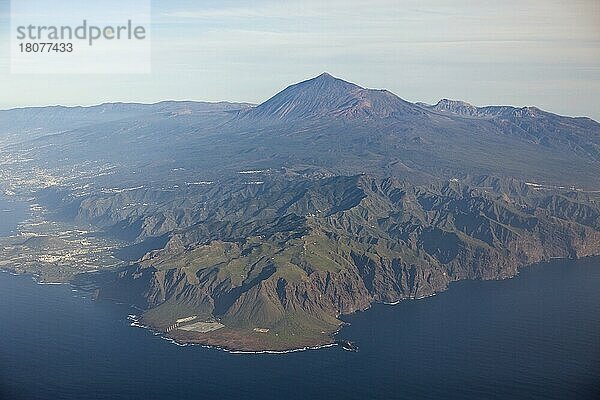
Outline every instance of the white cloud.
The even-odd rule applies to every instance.
[[[444,97],[462,98],[479,104],[494,103],[536,104],[566,114],[591,114],[600,119],[597,109],[600,78],[600,3],[596,0],[482,0],[478,1],[416,0],[307,0],[291,2],[256,0],[241,7],[228,0],[205,8],[206,2],[176,2],[161,2],[155,8],[153,39],[154,74],[152,78],[115,82],[115,77],[94,81],[94,90],[84,90],[89,83],[71,84],[72,78],[67,82],[43,83],[49,87],[38,96],[47,96],[49,103],[60,103],[67,94],[71,103],[85,96],[103,96],[101,100],[158,100],[171,97],[196,99],[261,101],[287,84],[326,70],[367,86],[386,87],[409,99],[432,101]],[[9,88],[10,97],[25,102],[35,83],[20,79],[15,81],[0,72],[0,86]],[[136,98],[126,98],[135,92]]]

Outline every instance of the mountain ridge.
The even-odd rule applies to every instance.
[[[225,331],[206,334],[175,332],[169,334],[174,339],[248,350],[284,350],[291,343],[313,345],[331,343],[332,339],[321,332],[334,332],[340,325],[339,316],[368,308],[374,302],[393,303],[404,299],[425,297],[446,289],[450,282],[463,279],[498,279],[514,276],[520,267],[555,257],[576,257],[598,254],[600,250],[600,213],[597,206],[583,195],[541,193],[524,184],[501,182],[512,189],[497,193],[491,189],[451,182],[427,186],[417,186],[391,178],[382,180],[364,176],[335,177],[303,183],[285,193],[277,182],[266,182],[259,192],[236,191],[234,208],[248,210],[247,217],[232,215],[219,224],[208,213],[200,224],[175,231],[165,248],[149,253],[136,264],[121,271],[100,289],[100,297],[133,302],[148,310],[141,321],[162,331],[179,316],[197,315],[206,320],[215,319],[226,325]],[[254,328],[269,328],[271,333],[260,336],[260,343],[250,344]],[[479,184],[494,185],[500,182],[484,178]]]
[[[458,115],[469,116],[488,116],[495,110],[494,116],[509,111],[526,115],[534,115],[538,112],[564,118],[585,119],[598,123],[594,118],[587,116],[569,116],[555,113],[532,106],[495,105],[477,106],[462,100],[442,98],[435,104],[420,102],[413,103],[405,100],[387,89],[370,89],[334,76],[327,72],[323,72],[318,76],[290,85],[263,102],[256,104],[249,102],[211,101],[193,100],[166,100],[155,102],[104,102],[99,104],[70,106],[60,105],[54,105],[23,107],[13,107],[5,109],[0,109],[0,113],[27,110],[31,111],[47,109],[55,109],[76,111],[81,110],[100,110],[108,108],[146,107],[153,108],[190,105],[199,106],[229,106],[233,109],[253,108],[252,113],[256,117],[264,116],[270,112],[281,119],[288,115],[289,110],[282,110],[272,106],[282,103],[278,96],[309,86],[323,93],[333,89],[334,93],[340,94],[340,88],[345,89],[345,94],[342,89],[342,98],[354,94],[360,95],[353,99],[358,102],[369,95],[380,95],[392,102],[397,101],[405,106],[414,106],[429,110],[447,112]],[[350,104],[338,100],[337,105],[326,109],[326,113],[321,116],[329,114],[333,116],[342,116]],[[297,118],[311,116],[307,114],[302,115],[298,114],[293,117]],[[369,104],[353,104],[369,108]],[[369,115],[368,111],[363,114]],[[313,91],[312,96],[316,95]]]
[[[385,90],[368,89],[333,76],[325,72],[318,76],[287,87],[269,99],[248,111],[243,117],[254,119],[275,119],[288,121],[317,118],[385,118],[404,113],[415,114],[420,111],[418,107]]]
[[[178,341],[216,345],[237,350],[281,350],[332,343],[342,315],[367,308],[375,302],[391,303],[430,295],[461,279],[501,279],[514,276],[520,267],[557,257],[572,258],[600,254],[600,125],[594,121],[561,117],[533,108],[494,107],[478,108],[463,102],[444,100],[433,106],[409,103],[389,92],[364,88],[325,74],[286,88],[257,107],[172,102],[153,106],[119,105],[88,109],[27,110],[0,112],[0,185],[5,192],[39,204],[40,216],[76,226],[53,233],[51,225],[24,225],[43,237],[28,243],[4,241],[0,249],[20,258],[22,252],[38,263],[10,261],[18,271],[68,279],[88,266],[98,267],[96,254],[102,254],[102,270],[73,277],[97,289],[97,296],[135,304],[144,310],[140,322]],[[90,253],[91,260],[73,265],[53,236],[65,234],[64,247],[75,248],[78,261],[87,253],[79,244],[95,242],[102,253]],[[210,332],[179,330],[179,322],[195,315],[201,327],[218,327]],[[56,254],[33,254],[53,247]],[[112,264],[113,255],[121,257],[122,263]],[[87,235],[90,226],[100,234]]]

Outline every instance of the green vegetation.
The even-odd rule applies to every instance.
[[[261,191],[263,208],[254,209],[254,217],[235,227],[224,221],[209,220],[177,231],[163,250],[153,252],[138,264],[121,271],[121,279],[133,285],[137,277],[151,271],[144,286],[147,311],[144,316],[145,323],[163,329],[179,318],[196,314],[204,321],[217,320],[226,326],[209,334],[173,333],[177,339],[218,344],[221,336],[226,347],[247,339],[258,349],[282,349],[287,344],[323,344],[332,341],[331,335],[341,324],[340,315],[367,308],[374,301],[394,302],[404,298],[419,298],[445,289],[450,282],[460,279],[494,279],[515,275],[518,267],[554,257],[586,256],[598,253],[600,213],[593,194],[539,191],[517,182],[497,180],[483,192],[476,186],[452,182],[426,186],[419,186],[391,179],[382,180],[363,176],[358,179],[330,178],[303,186],[301,193],[279,192],[279,182],[265,183]],[[306,208],[303,217],[291,212],[315,196],[316,191],[321,197],[318,208]],[[238,202],[245,203],[255,194],[242,189],[235,193]],[[345,196],[359,190],[359,202],[345,202]],[[286,203],[273,217],[271,204]]]
[[[77,230],[53,231],[45,225],[29,243],[14,238],[1,241],[7,263],[20,270],[68,279],[78,272],[114,267],[98,274],[99,296],[134,303],[145,310],[144,322],[179,340],[246,349],[281,349],[330,343],[343,315],[368,308],[373,302],[389,302],[428,296],[461,279],[498,279],[515,275],[519,267],[554,257],[581,257],[600,253],[600,124],[589,119],[560,117],[534,108],[494,107],[479,108],[445,100],[434,106],[409,103],[386,91],[365,89],[325,74],[288,88],[259,106],[168,102],[154,105],[110,104],[87,108],[50,108],[0,111],[0,185],[5,192],[37,202],[47,218],[104,233],[89,239]],[[172,327],[178,319],[195,315],[199,322],[218,321],[225,327],[211,332],[184,332]]]

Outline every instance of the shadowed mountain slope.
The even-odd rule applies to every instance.
[[[512,276],[523,266],[555,257],[581,257],[600,254],[600,124],[590,119],[558,116],[532,107],[518,108],[507,106],[478,107],[446,99],[433,106],[407,102],[387,91],[367,89],[324,74],[291,86],[254,108],[245,104],[170,102],[153,105],[111,104],[88,108],[49,108],[0,111],[0,187],[6,192],[35,202],[48,211],[43,218],[55,218],[78,227],[93,228],[124,243],[114,254],[131,253],[120,267],[76,279],[97,279],[98,296],[136,304],[144,309],[143,322],[178,340],[249,350],[279,350],[332,343],[341,315],[368,308],[374,302],[392,302],[431,295],[460,279],[498,279]],[[19,245],[26,251],[61,251],[61,244],[44,233]],[[191,317],[220,328],[209,332],[179,330],[177,321]],[[93,239],[85,235],[78,244]]]
[[[327,118],[367,118],[371,119],[386,118],[408,114],[418,114],[423,112],[418,107],[401,99],[392,93],[385,90],[366,89],[332,76],[327,73],[323,73],[317,77],[288,87],[270,99],[249,111],[245,116],[251,119],[271,119],[287,121]]]

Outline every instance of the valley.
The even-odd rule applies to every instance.
[[[94,289],[95,297],[136,305],[141,311],[138,322],[180,343],[195,343],[242,351],[281,351],[334,344],[344,316],[376,305],[430,296],[446,290],[453,281],[505,279],[515,276],[522,267],[556,258],[579,258],[600,255],[600,125],[591,119],[563,117],[534,108],[478,107],[446,100],[434,105],[410,103],[387,91],[367,89],[324,74],[292,86],[261,104],[170,102],[154,104],[108,104],[87,108],[49,108],[0,111],[0,187],[4,193],[31,205],[32,217],[20,225],[17,235],[0,239],[2,269],[33,275],[46,282],[65,282]]]

